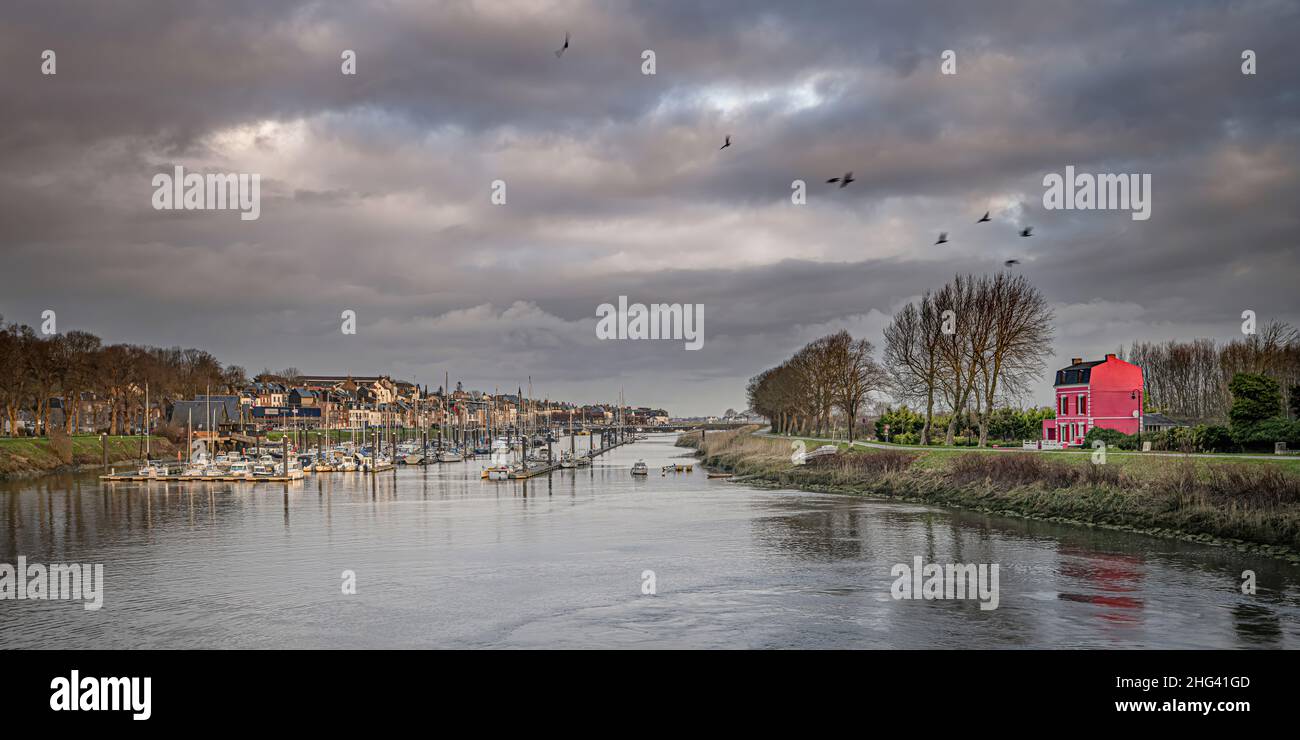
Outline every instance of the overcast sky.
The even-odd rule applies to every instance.
[[[1140,339],[1239,337],[1242,310],[1300,324],[1300,49],[1300,4],[1289,0],[1250,2],[734,2],[172,2],[63,3],[6,3],[0,22],[0,315],[34,325],[52,308],[62,329],[88,329],[111,341],[200,347],[251,371],[294,366],[311,373],[381,373],[440,386],[444,370],[472,387],[514,389],[532,375],[536,395],[597,402],[617,397],[684,415],[745,408],[744,381],[818,336],[844,327],[876,344],[893,310],[959,272],[995,272],[1010,258],[1050,299],[1058,316],[1052,370],[1074,356],[1094,358]],[[247,222],[231,211],[154,211],[152,177],[177,165],[197,171],[261,174],[261,217]],[[640,302],[704,304],[704,348],[686,352],[681,341],[597,341],[596,307],[621,295]],[[1082,172],[1151,174],[1151,219],[1137,222],[1125,211],[1044,210],[1042,178],[1071,164]],[[790,203],[794,179],[808,182],[807,205]],[[357,335],[340,332],[342,310],[357,311]],[[823,182],[847,169],[858,179],[845,190]],[[490,203],[492,180],[506,181],[506,205]],[[356,50],[357,75],[340,72],[344,49]],[[56,75],[40,74],[45,49],[56,51]],[[654,50],[657,75],[642,75],[642,51]],[[956,75],[941,75],[941,54],[956,53]],[[1241,74],[1245,49],[1256,53],[1257,75]],[[1027,403],[1050,403],[1048,376]],[[566,30],[572,46],[556,58]]]

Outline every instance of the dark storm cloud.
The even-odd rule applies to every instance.
[[[1135,340],[1205,335],[1231,339],[1244,309],[1295,322],[1300,143],[1295,3],[954,2],[916,4],[746,2],[296,3],[234,2],[39,3],[8,10],[0,34],[0,221],[4,226],[0,314],[32,324],[43,308],[57,308],[62,328],[86,327],[113,341],[196,344],[249,368],[294,366],[325,372],[393,372],[433,383],[447,369],[474,385],[511,387],[530,375],[552,395],[611,399],[622,385],[632,400],[697,413],[743,406],[743,380],[818,335],[844,326],[875,341],[893,309],[958,272],[996,271],[1011,256],[1057,306],[1059,356],[1096,355]],[[165,212],[150,208],[151,178],[179,163],[193,171],[262,173],[262,216],[247,223],[231,212]],[[621,295],[636,301],[705,304],[705,349],[687,353],[679,343],[598,342],[594,308]],[[1124,212],[1044,211],[1042,177],[1070,165],[1084,172],[1145,172],[1154,175],[1153,218],[1135,222]],[[358,336],[337,331],[345,307],[359,312]],[[358,76],[340,75],[342,49],[357,50]],[[1258,52],[1259,75],[1240,75],[1242,49]],[[809,205],[789,204],[793,179],[808,182]],[[489,183],[507,181],[508,205],[489,204]],[[958,75],[937,73],[944,49],[957,51]],[[40,53],[58,53],[58,75],[39,75]],[[859,180],[843,191],[822,182],[846,169]],[[656,51],[658,75],[640,74],[642,49]],[[552,53],[568,30],[574,44],[559,60]],[[932,248],[938,231],[951,232],[951,244]],[[1036,226],[1032,240],[1014,236],[1021,225]],[[986,209],[994,223],[973,225]]]

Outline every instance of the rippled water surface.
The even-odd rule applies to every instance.
[[[408,469],[376,476],[325,474],[292,484],[100,484],[93,474],[0,484],[0,562],[104,563],[106,584],[103,609],[88,612],[77,602],[0,601],[0,647],[160,648],[643,647],[800,647],[833,648],[1014,647],[1295,647],[1300,644],[1300,567],[1231,550],[1121,533],[1007,519],[850,497],[761,489],[706,478],[704,471],[661,476],[658,467],[685,454],[665,435],[604,455],[590,470],[562,471],[527,482],[482,482],[478,461]],[[981,611],[977,601],[894,600],[890,568],[919,556],[929,563],[999,563],[999,608]],[[1256,571],[1258,593],[1241,594],[1241,573]],[[639,458],[650,464],[652,476],[635,480],[628,469]],[[342,572],[356,573],[357,594],[342,594]],[[642,594],[644,571],[653,571],[657,594]]]

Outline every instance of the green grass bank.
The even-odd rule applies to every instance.
[[[731,472],[749,482],[814,491],[883,497],[994,514],[1124,530],[1240,548],[1300,563],[1300,476],[1288,465],[1262,465],[1201,459],[1155,458],[1096,466],[1089,456],[1051,456],[1033,452],[942,454],[922,448],[855,448],[799,465],[791,463],[791,441],[755,436],[751,429],[734,432],[711,432],[701,444],[697,435],[682,435],[677,445],[693,448],[707,467]]]
[[[99,435],[76,435],[66,438],[68,445],[61,452],[50,438],[37,437],[0,438],[0,479],[19,478],[84,468],[89,469],[99,467],[104,459]],[[108,441],[108,459],[110,465],[139,461],[142,440],[140,436],[109,436]],[[156,459],[174,459],[178,447],[162,437],[152,437],[149,444],[152,457]]]

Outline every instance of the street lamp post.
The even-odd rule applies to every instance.
[[[1132,412],[1138,421],[1137,434],[1138,451],[1142,451],[1142,428],[1143,424],[1142,413],[1143,409],[1140,389],[1134,389],[1131,393],[1131,400],[1136,400],[1138,404],[1136,409]]]

